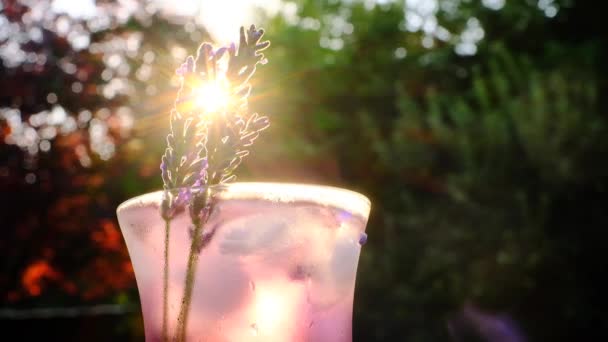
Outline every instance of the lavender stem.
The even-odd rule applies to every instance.
[[[168,290],[169,266],[169,258],[170,224],[170,219],[165,219],[165,230],[164,253],[163,283],[163,301],[162,324],[162,334],[161,340],[164,342],[168,341],[168,299],[169,295]]]

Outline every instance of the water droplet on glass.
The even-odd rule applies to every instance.
[[[360,234],[359,243],[362,247],[367,241],[367,234],[363,232]]]
[[[313,327],[314,323],[314,321],[311,321],[309,325],[309,329]]]
[[[252,281],[250,281],[250,287],[252,291],[255,291],[255,283]]]

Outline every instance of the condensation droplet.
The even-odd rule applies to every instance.
[[[363,232],[360,234],[359,243],[362,247],[367,241],[367,234]]]

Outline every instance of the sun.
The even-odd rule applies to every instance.
[[[208,113],[216,113],[228,106],[230,102],[230,95],[228,87],[219,82],[204,82],[195,89],[195,99],[194,99],[196,106]]]

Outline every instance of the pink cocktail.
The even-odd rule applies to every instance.
[[[205,246],[200,249],[186,330],[187,340],[213,342],[238,342],[257,341],[272,342],[313,341],[350,342],[354,288],[359,254],[366,237],[364,230],[370,208],[370,201],[362,195],[346,190],[323,186],[265,183],[237,183],[212,188],[214,203],[212,212],[204,227]],[[140,295],[147,341],[161,341],[163,302],[164,237],[165,224],[159,212],[163,192],[155,192],[130,199],[118,208],[118,218],[134,268]],[[175,334],[183,294],[187,263],[191,242],[191,220],[187,210],[178,211],[171,222],[169,256],[167,324],[169,339]]]

